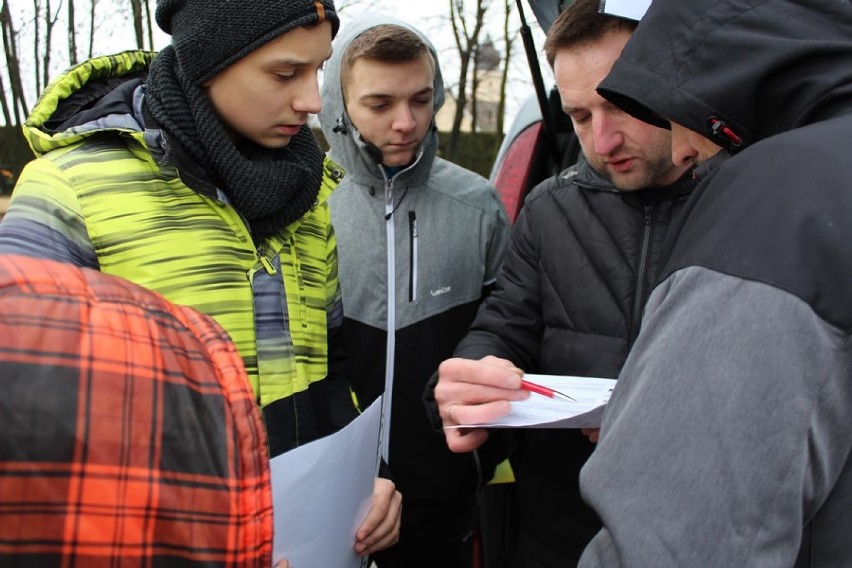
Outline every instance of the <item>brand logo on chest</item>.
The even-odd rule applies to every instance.
[[[449,286],[445,286],[447,287],[443,287],[436,290],[430,290],[430,292],[431,296],[435,297],[441,295],[449,293],[451,291],[451,287]]]

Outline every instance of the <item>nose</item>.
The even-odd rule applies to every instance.
[[[699,153],[691,142],[684,129],[675,124],[671,124],[671,147],[672,161],[677,166],[687,166],[695,163]]]
[[[592,116],[592,129],[595,152],[600,155],[605,156],[613,154],[624,142],[623,134],[618,126],[618,122],[606,113],[598,113]]]
[[[410,132],[415,128],[416,122],[412,110],[406,105],[401,105],[396,111],[393,118],[392,127],[395,130],[401,132]]]
[[[295,111],[302,113],[316,114],[320,112],[322,107],[318,80],[316,75],[311,75],[306,77],[293,100],[292,106]]]

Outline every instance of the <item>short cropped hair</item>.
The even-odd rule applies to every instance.
[[[351,70],[356,60],[363,58],[380,62],[397,63],[409,62],[420,58],[423,54],[427,54],[434,75],[436,64],[428,45],[417,33],[410,29],[401,26],[390,24],[382,24],[369,29],[351,41],[342,58],[341,73],[341,86],[344,93],[351,76]]]
[[[544,49],[548,63],[552,69],[557,52],[561,50],[584,46],[599,40],[607,34],[625,30],[632,32],[637,28],[637,22],[599,12],[600,0],[576,0],[561,13],[554,22],[547,34]]]

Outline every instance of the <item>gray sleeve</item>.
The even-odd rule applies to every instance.
[[[824,540],[850,539],[849,453],[852,436],[848,415],[852,402],[850,353],[847,334],[825,323],[800,299],[777,288],[693,267],[677,272],[655,290],[648,305],[642,331],[623,370],[604,419],[601,442],[581,473],[582,494],[603,519],[604,529],[594,538],[581,559],[580,567],[607,566],[794,566],[807,525],[823,515]],[[824,565],[840,565],[850,559],[839,557]]]
[[[9,208],[0,225],[0,254],[19,254],[40,258],[55,260],[89,268],[99,269],[99,263],[88,233],[85,220],[74,192],[64,173],[48,160],[38,159],[33,161],[24,169],[13,193]]]
[[[493,201],[486,225],[486,230],[488,234],[483,237],[486,243],[485,278],[483,285],[490,285],[495,282],[503,262],[509,242],[511,229],[503,204],[496,189],[489,185],[489,189],[493,192]]]

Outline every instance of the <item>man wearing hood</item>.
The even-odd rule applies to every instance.
[[[653,123],[672,126],[673,160],[703,162],[696,172],[701,181],[689,202],[669,261],[649,301],[641,332],[607,408],[600,444],[581,474],[582,491],[605,525],[586,550],[581,566],[849,566],[852,561],[852,428],[848,417],[852,402],[852,244],[852,197],[848,163],[852,137],[852,2],[830,0],[655,0],[612,70],[599,86],[599,93],[631,113]],[[723,150],[712,158],[714,144]]]
[[[449,452],[441,435],[432,430],[419,400],[426,381],[465,333],[482,298],[488,293],[501,263],[508,236],[508,221],[497,193],[481,176],[436,157],[438,138],[433,117],[444,101],[444,86],[434,47],[421,33],[400,20],[371,16],[350,23],[335,41],[334,54],[326,66],[320,122],[330,146],[330,156],[347,170],[346,178],[329,201],[340,253],[340,280],[343,297],[346,350],[350,358],[350,373],[360,399],[366,404],[385,393],[382,452],[405,499],[399,544],[375,556],[379,567],[468,567],[473,558],[471,533],[476,523],[476,493],[494,469],[495,460],[475,453],[460,456]]]
[[[340,168],[326,158],[306,124],[309,115],[321,110],[317,73],[329,55],[339,23],[332,0],[160,0],[155,13],[158,25],[173,37],[171,44],[158,54],[137,51],[96,58],[74,67],[43,92],[25,126],[25,134],[38,157],[23,171],[0,229],[0,250],[62,261],[116,275],[158,292],[175,304],[189,306],[214,318],[232,338],[245,365],[257,404],[262,407],[271,457],[337,430],[358,414],[348,385],[338,370],[338,335],[342,314],[337,276],[336,246],[326,199],[342,176]],[[355,551],[365,555],[396,541],[400,497],[389,480],[377,480],[373,508],[356,536]]]

